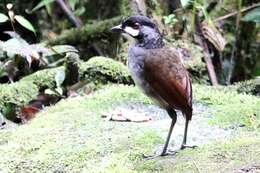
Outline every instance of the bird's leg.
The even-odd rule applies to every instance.
[[[172,119],[171,125],[168,133],[164,147],[162,153],[159,155],[164,156],[170,154],[166,152],[168,151],[167,150],[171,135],[175,124],[177,119],[177,115],[175,111],[176,110],[171,109],[166,111],[168,112],[168,113]]]
[[[173,117],[172,120],[170,128],[167,136],[166,141],[164,145],[164,147],[162,153],[159,155],[162,156],[169,155],[167,154],[167,150],[170,139],[172,132],[173,129],[176,122],[176,118],[177,120],[176,115],[174,119]]]
[[[186,147],[187,135],[188,128],[189,120],[186,119],[185,124],[184,134],[183,141],[181,147],[181,149],[184,149]]]
[[[187,138],[187,134],[188,128],[189,120],[186,119],[185,124],[184,135],[182,144],[180,149],[183,150],[181,149],[190,148],[194,148],[198,146],[187,146],[186,144]]]
[[[177,116],[175,111],[173,110],[167,110],[168,113],[172,119],[171,125],[167,136],[166,141],[164,145],[164,147],[162,153],[160,155],[150,156],[144,156],[145,159],[152,159],[159,156],[173,155],[177,153],[176,151],[167,151],[168,146],[172,132],[177,119]]]

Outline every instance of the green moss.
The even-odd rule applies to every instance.
[[[58,71],[61,70],[65,70],[64,67],[57,67],[59,68],[47,69],[41,70],[36,72],[31,75],[25,77],[20,81],[27,81],[32,83],[38,87],[38,89],[47,88],[55,88],[56,86],[55,81],[55,77]]]
[[[6,84],[0,85],[0,108],[9,103],[17,106],[21,106],[27,103],[33,99],[38,95],[39,91],[42,91],[47,88],[52,89],[56,88],[55,76],[60,70],[64,71],[66,69],[63,67],[57,67],[59,68],[48,69],[42,70],[34,73],[26,77],[15,83],[11,84]],[[101,57],[94,57],[87,62],[78,63],[80,67],[79,72],[80,78],[88,83],[93,84],[93,88],[98,88],[105,84],[109,83],[113,83],[132,84],[133,82],[129,74],[126,66],[119,62],[113,60],[109,58]]]
[[[18,129],[11,135],[5,131],[0,131],[0,136],[8,136],[0,139],[0,152],[5,155],[0,161],[0,172],[8,172],[12,170],[23,172],[30,170],[30,172],[53,172],[57,171],[70,172],[82,172],[91,170],[94,172],[102,171],[119,170],[131,171],[134,164],[129,162],[127,157],[129,149],[128,143],[131,143],[132,147],[139,148],[141,151],[141,146],[135,146],[133,141],[138,141],[146,144],[151,141],[157,141],[158,135],[146,132],[142,135],[138,124],[132,124],[127,132],[124,124],[119,123],[103,122],[100,116],[100,112],[104,111],[124,101],[139,102],[146,100],[134,87],[118,85],[103,89],[88,98],[80,97],[71,99],[63,100],[53,107],[49,108],[48,112],[42,113],[34,120]],[[112,134],[110,129],[116,129]],[[8,141],[8,144],[2,140]],[[145,135],[146,137],[142,140]]]
[[[38,87],[34,84],[30,82],[25,81],[21,81],[23,82],[8,84],[4,84],[0,85],[0,108],[3,108],[5,104],[11,103],[17,105],[21,105],[25,104],[30,100],[31,100],[37,96],[38,92]]]
[[[231,139],[224,139],[220,141],[214,141],[204,146],[200,146],[194,150],[188,149],[178,152],[176,156],[163,157],[159,157],[152,160],[147,160],[143,159],[142,154],[150,154],[157,146],[161,146],[164,140],[158,128],[152,128],[143,123],[124,123],[101,120],[101,113],[110,109],[119,104],[127,101],[131,103],[137,102],[150,103],[150,100],[146,97],[136,88],[132,86],[116,85],[111,86],[107,86],[96,92],[92,96],[71,98],[64,100],[40,113],[37,117],[29,123],[11,130],[5,129],[0,131],[0,150],[1,154],[0,165],[0,172],[89,172],[93,173],[102,172],[134,173],[159,172],[163,173],[180,172],[230,172],[248,165],[259,164],[260,156],[258,149],[260,145],[259,133],[247,132],[242,132],[238,136]],[[208,89],[197,85],[195,91],[195,95],[200,90]],[[206,96],[206,94],[199,100],[203,101]],[[215,96],[212,102],[217,102]]]
[[[32,100],[36,98],[40,91],[47,88],[51,88],[51,89],[56,87],[55,80],[55,76],[58,70],[64,70],[64,68],[55,68],[53,69],[48,69],[39,71],[35,73],[24,78],[17,82],[9,84],[4,84],[0,85],[0,112],[4,114],[4,116],[10,120],[15,121],[16,121],[16,115],[17,117],[16,110],[18,109],[22,106],[25,105]]]
[[[251,94],[252,95],[260,96],[260,79],[257,79],[253,80],[249,80],[235,83],[234,85],[230,86],[230,87],[235,89],[239,93]]]
[[[259,136],[251,135],[243,135],[227,140],[215,141],[210,144],[202,146],[195,150],[188,149],[177,155],[175,159],[169,160],[165,159],[157,162],[157,165],[162,167],[164,171],[161,172],[172,172],[173,169],[175,173],[190,172],[235,172],[245,167],[246,166],[248,167],[259,164],[260,154],[257,150],[258,147],[260,147],[260,140]]]
[[[66,31],[56,38],[50,41],[48,44],[54,45],[59,44],[66,44],[75,45],[77,44],[91,42],[91,40],[101,38],[105,36],[107,34],[111,35],[110,30],[110,28],[119,23],[120,23],[121,19],[121,17],[115,17],[113,18],[100,21],[93,22],[93,24],[89,24],[89,23],[79,28],[74,28]]]
[[[109,83],[109,82],[116,83],[128,84],[132,84],[133,82],[128,71],[127,67],[121,63],[114,60],[110,58],[102,57],[93,57],[88,61],[84,63],[80,64],[80,77],[88,82],[91,82],[97,85]]]
[[[193,84],[193,88],[196,101],[206,104],[212,108],[212,112],[213,116],[212,123],[218,124],[226,127],[231,126],[246,126],[250,128],[260,128],[260,99],[256,97],[251,95],[241,94],[237,93],[235,90],[228,87],[221,86],[217,87],[205,86]]]
[[[130,16],[132,12],[131,11],[130,7],[129,2],[128,0],[119,0],[121,1],[120,8],[120,12],[122,15],[123,16]]]

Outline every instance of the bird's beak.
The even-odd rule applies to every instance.
[[[121,23],[120,25],[115,26],[110,29],[112,31],[110,32],[121,33],[123,31]]]

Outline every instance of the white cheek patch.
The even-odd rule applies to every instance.
[[[134,37],[138,36],[139,34],[139,29],[133,29],[132,27],[126,26],[124,29],[124,31]]]

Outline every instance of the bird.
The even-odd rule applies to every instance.
[[[183,140],[180,149],[183,149],[190,146],[186,145],[187,139],[188,126],[192,116],[192,86],[191,79],[188,72],[184,67],[181,56],[177,49],[166,45],[163,40],[163,37],[155,23],[149,17],[138,15],[127,17],[118,25],[111,28],[111,31],[117,33],[125,33],[134,38],[135,42],[129,47],[128,54],[128,67],[131,75],[135,83],[141,90],[161,107],[166,110],[171,119],[171,123],[167,137],[162,151],[160,156],[165,156],[171,153],[167,150],[172,132],[177,119],[176,109],[177,110],[181,111],[185,119],[185,124]]]

